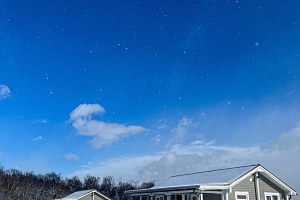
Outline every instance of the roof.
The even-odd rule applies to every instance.
[[[258,165],[251,165],[247,166],[235,167],[229,168],[212,170],[208,171],[199,172],[186,174],[171,176],[170,178],[163,182],[158,184],[151,189],[161,188],[165,188],[168,187],[168,188],[176,186],[183,186],[194,185],[196,186],[212,184],[226,184],[230,183],[257,166]]]
[[[71,194],[61,199],[62,200],[77,200],[89,194],[93,193],[97,193],[97,194],[105,199],[110,200],[109,198],[102,194],[97,191],[98,190],[92,189],[94,190],[88,190],[78,191]]]
[[[63,198],[63,200],[67,200],[71,199],[69,200],[73,199],[77,199],[93,191],[94,190],[86,190],[82,191],[78,191],[71,194]]]
[[[296,191],[291,188],[259,164],[254,164],[256,165],[251,165],[235,167],[219,169],[212,170],[178,175],[172,176],[168,179],[160,183],[149,189],[136,190],[126,191],[127,194],[133,194],[146,193],[167,191],[190,190],[196,190],[194,189],[205,190],[216,190],[227,189],[231,188],[245,178],[258,171],[263,174],[267,176],[270,180],[280,187],[286,191],[290,191],[291,195],[297,195]]]

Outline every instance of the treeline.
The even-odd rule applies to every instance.
[[[114,200],[126,200],[129,198],[123,194],[126,190],[141,189],[145,189],[154,186],[154,182],[148,182],[140,184],[136,181],[124,182],[120,180],[115,180],[111,175],[101,178],[90,175],[86,175],[82,181],[76,176],[69,178],[64,178],[59,174],[53,172],[42,175],[43,174],[35,174],[32,172],[24,172],[14,169],[4,170],[4,168],[0,166],[0,200],[52,200],[58,198],[62,198],[74,192],[82,190],[97,189],[101,193],[109,197]]]

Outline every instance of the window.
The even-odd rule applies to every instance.
[[[156,196],[156,200],[164,200],[164,196]]]
[[[280,200],[280,198],[279,193],[265,193],[265,200]]]
[[[182,195],[176,195],[176,200],[182,200]]]
[[[247,192],[235,192],[235,200],[249,200],[249,193]]]

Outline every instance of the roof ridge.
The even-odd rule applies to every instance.
[[[198,172],[189,173],[176,175],[171,176],[170,178],[174,177],[183,176],[197,174],[211,172],[224,170],[233,169],[248,167],[253,166],[260,166],[260,164],[253,164],[251,165],[237,166],[238,167],[223,168],[217,169],[204,171]]]

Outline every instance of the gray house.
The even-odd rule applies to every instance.
[[[100,193],[96,190],[83,190],[85,191],[81,191],[75,192],[61,199],[56,199],[59,200],[111,200],[111,199]]]
[[[258,164],[259,165],[253,165],[236,167],[221,169],[172,176],[164,182],[160,183],[149,189],[134,190],[126,191],[130,198],[130,200],[138,199],[139,200],[289,200],[292,196],[297,195],[296,191],[286,184],[262,166]]]

